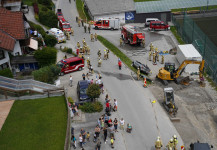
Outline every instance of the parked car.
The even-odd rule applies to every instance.
[[[149,30],[169,30],[170,28],[171,27],[162,21],[151,21],[150,23]]]
[[[146,65],[145,65],[138,61],[133,61],[132,64],[132,66],[136,68],[136,69],[139,68],[141,73],[147,74],[151,73],[151,72],[150,68]]]
[[[148,27],[149,26],[151,21],[161,21],[157,18],[146,18],[145,25],[145,27]]]
[[[77,89],[77,93],[79,101],[80,102],[89,102],[92,100],[88,97],[87,92],[88,85],[89,85],[87,80],[80,80],[79,82],[78,80]]]

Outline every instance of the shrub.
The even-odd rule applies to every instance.
[[[46,11],[41,11],[39,14],[39,20],[42,24],[52,28],[57,27],[58,19],[54,12],[50,10],[48,11],[44,12]]]
[[[79,110],[80,109],[84,112],[88,113],[101,112],[103,109],[103,104],[102,106],[101,102],[92,102],[94,103],[89,102],[88,103],[84,103],[84,104],[79,106]]]
[[[35,14],[35,18],[38,22],[39,21],[39,17],[38,14]]]
[[[13,78],[13,75],[10,69],[9,68],[5,68],[7,69],[0,70],[0,76],[8,77],[9,78]]]
[[[46,35],[44,41],[46,45],[50,47],[54,47],[57,43],[57,40],[54,36],[50,35]]]
[[[33,75],[35,80],[51,84],[55,83],[54,82],[58,77],[60,72],[60,68],[55,65],[52,65],[48,66],[41,68],[38,70],[32,72]]]
[[[52,0],[38,0],[38,3],[44,5],[48,7],[52,7],[53,3]]]
[[[68,97],[68,102],[72,104],[74,103],[74,100],[70,97]]]
[[[34,54],[34,56],[39,63],[39,64],[41,67],[51,65],[51,64],[55,64],[56,63],[57,51],[55,48],[49,47],[45,47],[41,50],[37,50]]]
[[[72,54],[72,49],[70,48],[68,48],[66,52],[70,54]]]
[[[34,22],[29,21],[27,22],[31,25],[30,26],[33,30],[37,30],[43,37],[44,39],[46,35],[47,35],[43,28],[39,25],[32,23]]]
[[[33,4],[35,14],[39,14],[39,11],[38,4],[36,3]]]
[[[92,99],[99,98],[100,94],[101,94],[99,85],[97,84],[90,84],[88,87],[87,91],[87,95]]]
[[[42,6],[41,10],[46,12],[47,10],[48,12],[48,8],[44,6]]]

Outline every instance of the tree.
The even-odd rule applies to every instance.
[[[51,65],[56,63],[57,51],[55,48],[49,47],[45,47],[41,50],[37,50],[34,54],[34,56],[39,63],[40,66],[42,67]]]
[[[49,10],[47,11],[40,11],[39,14],[39,20],[42,24],[47,26],[51,28],[53,28],[57,27],[58,20],[57,16],[53,11]]]
[[[0,76],[8,77],[9,78],[13,78],[13,75],[10,69],[9,68],[5,68],[7,69],[0,70]]]
[[[101,94],[99,85],[97,84],[90,84],[88,87],[87,91],[87,95],[92,99],[95,100],[95,98],[99,98],[100,94]]]
[[[45,44],[50,47],[54,47],[57,43],[57,39],[52,35],[46,35],[45,38]]]

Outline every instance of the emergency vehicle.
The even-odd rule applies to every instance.
[[[61,19],[64,18],[62,13],[61,9],[57,9],[57,17],[59,21]]]
[[[63,32],[60,30],[56,28],[52,28],[47,32],[49,36],[50,35],[54,35],[52,36],[56,37],[58,43],[63,42],[67,41],[66,40]]]
[[[137,30],[135,26],[129,25],[124,25],[121,30],[121,36],[125,43],[134,44],[139,44],[137,45],[141,44],[143,39],[145,40],[145,34]]]
[[[59,21],[59,27],[64,33],[64,31],[72,33],[71,32],[71,27],[69,22],[68,22],[63,18],[62,17]]]
[[[94,29],[98,30],[99,29],[111,29],[112,30],[121,28],[120,27],[120,23],[119,19],[100,19],[94,23]]]

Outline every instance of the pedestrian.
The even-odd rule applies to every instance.
[[[98,125],[97,125],[95,129],[96,138],[98,138],[100,133],[100,129]]]
[[[103,129],[105,125],[104,122],[104,121],[101,117],[101,129]]]
[[[83,72],[82,77],[84,81],[85,79],[85,74]]]
[[[85,141],[86,137],[86,133],[84,129],[82,127],[80,132],[82,136],[83,141],[82,139],[82,144],[83,144],[87,143]]]
[[[72,126],[71,131],[71,135],[74,135],[74,128]]]
[[[80,148],[84,147],[82,146],[83,140],[83,139],[81,134],[80,133],[79,138]]]
[[[108,126],[108,124],[109,116],[106,114],[105,113],[104,121],[107,126]]]
[[[76,15],[76,21],[78,24],[78,17]]]
[[[89,23],[88,29],[89,35],[90,33],[91,27]]]
[[[77,145],[76,147],[76,139],[74,135],[73,134],[71,139],[73,148],[76,149]]]
[[[163,147],[162,142],[159,136],[157,138],[157,142],[156,140],[155,145],[156,150],[161,150],[162,145]]]
[[[114,132],[115,130],[113,125],[112,124],[109,128],[110,136],[111,139],[112,137],[115,141]]]
[[[90,133],[88,131],[86,137],[86,138],[89,143],[90,136]]]
[[[69,0],[69,3],[71,3],[71,0]]]
[[[106,125],[103,129],[104,137],[104,141],[106,145],[107,137],[107,127]]]
[[[101,142],[99,138],[96,145],[96,150],[100,150],[101,146]]]
[[[112,137],[110,141],[111,141],[111,148],[114,148],[114,139]]]
[[[97,36],[99,36],[95,33],[94,37],[95,35],[95,41],[97,41]]]
[[[124,130],[124,128],[125,122],[123,118],[121,118],[120,123],[120,129],[123,130]]]
[[[177,136],[175,134],[173,137],[174,149],[175,150],[177,150],[177,147],[176,147],[178,143]]]
[[[80,27],[80,26],[81,21],[79,17],[78,19],[78,27]]]
[[[117,118],[115,118],[114,123],[115,132],[119,132],[117,130],[118,126],[118,122]]]
[[[84,31],[86,34],[87,27],[88,26],[84,25]]]
[[[140,80],[140,70],[141,69],[137,68],[137,80]]]
[[[73,79],[72,81],[72,76],[70,74],[70,87],[72,87],[72,83]]]
[[[93,78],[91,81],[91,84],[93,84],[94,80],[93,82]]]
[[[107,52],[107,59],[109,59],[109,51],[110,53],[109,49],[106,48]]]
[[[84,26],[84,22],[82,18],[81,21],[82,26]]]
[[[119,70],[121,70],[122,64],[122,62],[120,61],[118,61]]]
[[[116,111],[117,111],[117,101],[118,100],[114,99],[114,106],[113,110]]]

